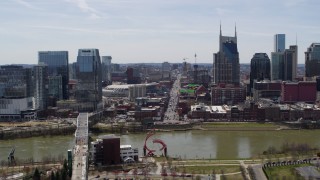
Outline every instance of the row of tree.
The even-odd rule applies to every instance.
[[[263,152],[263,155],[267,155],[282,154],[288,154],[303,155],[307,155],[314,152],[318,150],[319,149],[315,147],[311,147],[309,144],[305,143],[297,143],[299,144],[294,143],[284,142],[279,150],[274,147],[275,146],[270,146],[267,150]]]

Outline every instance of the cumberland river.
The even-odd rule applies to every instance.
[[[295,143],[307,143],[313,147],[320,147],[320,130],[293,130],[271,131],[201,131],[195,130],[193,131],[161,132],[157,132],[151,139],[151,140],[155,138],[163,140],[168,145],[168,154],[173,157],[190,158],[204,158],[227,159],[231,159],[257,157],[270,146],[275,146],[278,150],[284,142]],[[67,150],[72,148],[74,144],[74,137],[70,135],[68,136],[38,137],[23,139],[0,141],[0,160],[6,160],[12,146],[16,147],[15,156],[17,158],[34,158],[35,162],[41,160],[43,156],[57,156],[62,155],[66,156]],[[130,144],[134,147],[139,148],[139,152],[142,156],[143,151],[142,149],[144,142],[145,134],[121,135],[121,144]],[[161,146],[157,144],[148,143],[149,147],[153,149],[159,149]]]

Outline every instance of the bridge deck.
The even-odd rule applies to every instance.
[[[88,167],[88,113],[80,113],[77,119],[77,129],[75,135],[75,146],[73,150],[74,155],[73,162],[72,180],[86,180],[88,177],[88,171],[87,173]]]

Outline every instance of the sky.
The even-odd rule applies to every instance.
[[[260,52],[268,53],[269,58],[273,48],[273,35],[281,33],[286,34],[286,48],[297,43],[298,47],[298,64],[304,64],[304,53],[313,42],[320,42],[319,0],[0,0],[0,64],[36,64],[38,60],[38,51],[48,51],[65,50],[69,51],[69,64],[76,61],[78,49],[87,48],[98,48],[101,56],[113,56],[112,63],[150,63],[155,62],[160,63],[166,61],[173,63],[182,63],[184,58],[189,63],[213,63],[213,54],[219,50],[219,27],[221,21],[222,35],[233,37],[236,23],[238,39],[238,49],[241,63],[249,63],[254,54]],[[198,54],[195,61],[194,54]]]

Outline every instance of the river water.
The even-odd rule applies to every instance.
[[[313,147],[320,147],[320,130],[294,130],[272,131],[201,131],[196,130],[192,131],[164,132],[158,132],[150,138],[147,144],[150,149],[160,150],[161,146],[160,144],[154,144],[150,141],[154,139],[160,139],[166,143],[168,147],[168,154],[173,157],[190,158],[234,159],[256,157],[269,147],[273,146],[279,149],[284,142],[295,143],[307,143]],[[67,150],[72,148],[74,144],[74,137],[71,135],[67,136],[37,137],[31,138],[0,141],[0,160],[6,160],[10,151],[13,146],[15,147],[15,157],[21,159],[32,158],[36,161],[40,161],[45,156],[57,156],[62,155],[66,156]],[[131,134],[129,135],[121,135],[121,144],[130,144],[135,148],[139,148],[139,152],[142,156],[142,149],[146,134]],[[161,154],[161,152],[156,152],[156,154]]]

